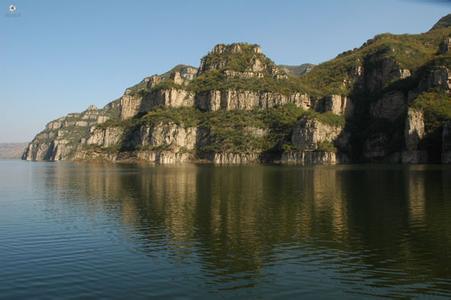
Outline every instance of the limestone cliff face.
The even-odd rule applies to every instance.
[[[81,113],[73,113],[50,122],[28,145],[22,157],[27,160],[89,160],[132,161],[141,160],[157,163],[171,163],[205,161],[220,164],[271,162],[306,164],[331,164],[347,162],[366,162],[379,161],[405,163],[423,163],[431,161],[438,153],[443,163],[450,163],[451,75],[450,43],[451,28],[441,26],[419,36],[398,36],[386,34],[378,36],[356,49],[341,54],[331,61],[310,68],[308,72],[294,75],[292,68],[277,65],[264,55],[260,46],[242,43],[215,46],[201,61],[199,68],[179,64],[166,73],[147,77],[135,86],[128,88],[120,98],[99,109],[91,107]]]
[[[201,110],[206,111],[229,110],[242,110],[265,109],[286,104],[292,104],[305,109],[311,108],[312,104],[312,100],[307,94],[295,93],[288,95],[284,95],[279,93],[246,91],[229,90],[223,91],[214,90],[212,91],[205,92],[197,94],[196,103],[196,107]]]
[[[168,74],[158,75],[154,75],[146,78],[136,86],[125,90],[124,94],[120,99],[121,120],[129,119],[141,113],[147,112],[153,108],[158,106],[175,107],[187,107],[194,106],[194,100],[195,94],[191,91],[186,90],[186,85],[195,78],[198,69],[188,66],[181,65],[173,68]],[[166,81],[170,81],[174,85],[166,88],[155,88]]]
[[[158,106],[173,107],[190,107],[194,106],[194,93],[183,89],[173,88],[169,88],[167,89],[162,89],[154,91],[146,95],[132,94],[128,91],[121,97],[121,119],[124,120],[131,118],[141,113],[145,113]]]
[[[292,143],[295,149],[286,151],[282,154],[281,162],[285,163],[308,164],[334,164],[340,161],[340,157],[337,153],[336,145],[340,144],[344,138],[344,134],[342,126],[325,123],[310,117],[305,117],[298,121],[293,130],[292,136],[291,137]],[[342,162],[344,159],[342,156]]]
[[[227,153],[215,153],[209,156],[208,159],[212,162],[216,164],[240,164],[259,163],[260,161],[260,157],[259,153],[229,153],[225,152]]]
[[[123,128],[119,127],[107,127],[105,128],[91,127],[89,138],[86,141],[86,145],[93,145],[106,148],[111,147],[117,146],[121,143],[123,136]]]
[[[350,97],[339,95],[333,94],[335,95],[329,95],[321,99],[314,104],[316,111],[323,112],[332,112],[333,114],[342,115],[348,117],[352,116],[353,110],[353,106]],[[311,104],[312,102],[308,103]]]
[[[144,96],[143,95],[135,94],[131,94],[131,90],[126,90],[120,101],[121,111],[121,119],[123,120],[128,119],[136,115],[142,111],[145,111],[145,107],[143,107],[143,100]]]
[[[313,151],[318,149],[321,143],[325,142],[329,143],[333,143],[338,137],[342,133],[343,128],[339,126],[329,125],[315,119],[304,117],[296,124],[293,130],[292,138],[292,142],[295,147],[299,150],[308,151]]]
[[[424,112],[420,110],[414,109],[409,109],[408,112],[405,124],[404,134],[406,149],[402,154],[402,159],[401,157],[403,163],[423,163],[427,162],[427,152],[420,149],[421,144],[424,139],[425,135]]]
[[[285,152],[282,154],[281,163],[286,164],[299,164],[303,165],[322,164],[333,165],[342,162],[346,162],[346,160],[341,160],[338,158],[336,153],[327,151],[292,151],[288,152]]]
[[[104,108],[100,110],[94,106],[90,106],[87,110],[81,113],[71,113],[64,117],[55,120],[48,123],[43,131],[36,136],[26,149],[22,157],[25,160],[64,160],[73,159],[77,150],[83,144],[85,144],[95,126],[105,123],[109,119],[118,115],[118,103],[110,103]]]
[[[186,162],[193,158],[193,153],[195,149],[197,138],[197,127],[189,127],[187,128],[171,123],[160,123],[153,126],[142,126],[139,131],[139,145],[137,153],[137,159],[160,163],[165,163]]]

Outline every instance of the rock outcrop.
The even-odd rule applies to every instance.
[[[132,91],[128,89],[127,89],[124,94],[121,98],[120,100],[121,114],[121,119],[123,120],[128,119],[135,116],[139,113],[145,111],[146,109],[143,104],[144,100],[144,95],[136,93],[132,93]]]
[[[303,151],[314,151],[320,149],[322,144],[327,143],[332,145],[339,137],[343,130],[341,126],[332,125],[324,123],[314,118],[309,117],[305,117],[298,121],[293,130],[292,137],[292,143],[296,149]]]
[[[123,137],[124,131],[122,127],[108,127],[104,128],[98,127],[92,127],[90,131],[90,135],[86,142],[87,145],[93,145],[105,148],[112,147],[120,145]]]
[[[401,159],[403,163],[423,163],[427,162],[427,152],[423,150],[420,150],[420,145],[423,140],[425,136],[425,132],[424,115],[423,111],[415,109],[409,109],[407,115],[405,126],[404,134],[405,140],[405,146],[406,150],[402,153],[402,157]]]
[[[233,78],[249,78],[256,77],[260,78],[268,75],[281,78],[285,78],[286,76],[285,72],[277,67],[277,66],[262,53],[261,48],[257,45],[235,43],[235,44],[228,45],[220,44],[215,46],[209,54],[202,58],[198,73],[201,74],[213,71],[225,71],[225,76]]]
[[[343,115],[348,117],[352,115],[353,106],[351,101],[349,97],[341,95],[328,95],[316,103],[316,110],[320,112],[331,112],[338,115]],[[306,107],[309,108],[310,106]],[[311,102],[308,103],[311,104]]]
[[[288,151],[283,153],[281,159],[281,163],[286,164],[298,164],[305,165],[320,164],[324,164],[331,165],[347,161],[340,161],[335,152],[321,151]]]
[[[327,124],[311,117],[304,117],[296,123],[292,132],[291,141],[294,149],[287,150],[282,154],[281,161],[283,163],[308,164],[334,164],[340,161],[339,157],[337,154],[336,144],[341,142],[338,141],[344,134],[342,126]]]
[[[167,123],[159,123],[155,125],[145,125],[139,128],[139,145],[143,148],[149,148],[154,149],[158,148],[163,149],[170,149],[175,152],[185,152],[192,151],[195,149],[197,138],[197,127],[183,127],[171,122]]]
[[[256,163],[260,162],[260,157],[259,153],[215,153],[207,157],[212,162],[216,164],[243,164]]]

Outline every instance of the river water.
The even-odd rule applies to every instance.
[[[133,164],[71,163],[37,163],[0,160],[0,299],[78,299],[82,298],[135,299],[165,298],[170,299],[292,299],[296,298],[353,299],[388,297],[401,298],[424,296],[435,298],[451,298],[451,166],[356,165],[342,166],[230,166],[194,165],[160,166]]]

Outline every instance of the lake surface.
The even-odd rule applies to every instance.
[[[0,161],[0,299],[44,298],[69,299],[89,298],[140,299],[159,298],[182,299],[218,298],[249,299],[340,298],[353,299],[388,297],[400,298],[413,297],[451,298],[451,166],[416,166],[378,165],[295,167],[267,166],[244,166],[216,167],[209,165],[154,166],[146,165],[68,163],[34,163],[18,161]]]

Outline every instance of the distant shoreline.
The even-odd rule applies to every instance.
[[[21,159],[23,153],[27,144],[28,143],[0,143],[0,159],[9,159],[7,160],[14,159]]]

